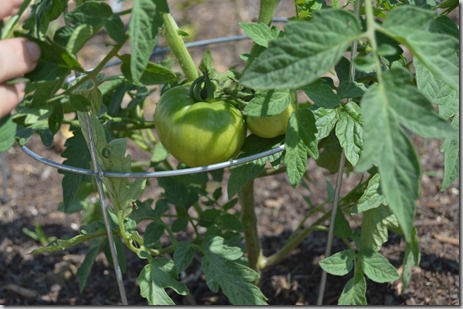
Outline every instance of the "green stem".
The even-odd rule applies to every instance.
[[[272,22],[274,14],[278,5],[280,1],[281,0],[261,0],[260,3],[258,21],[259,23],[263,23],[268,25]],[[254,60],[258,55],[260,47],[258,45],[254,43],[251,49],[250,53],[252,57],[250,58],[246,64],[244,69],[243,72],[247,70],[250,65],[252,64]]]
[[[375,65],[376,73],[378,81],[379,86],[382,87],[383,82],[382,73],[381,62],[379,58],[377,53],[378,47],[375,34],[376,29],[378,29],[378,26],[374,19],[374,16],[372,4],[372,0],[365,0],[365,12],[366,16],[367,26],[366,36],[371,46],[371,48],[374,54]]]
[[[242,208],[241,215],[241,221],[243,225],[246,249],[248,259],[248,263],[249,267],[257,271],[261,270],[260,269],[260,264],[263,257],[261,249],[260,241],[257,228],[257,217],[255,212],[254,189],[254,181],[252,180],[245,184],[243,188],[239,193],[239,200]]]
[[[122,41],[115,45],[98,65],[85,76],[78,81],[72,86],[62,93],[63,96],[67,94],[72,93],[72,91],[76,89],[87,81],[91,79],[93,79],[103,70],[105,66],[113,57],[117,56],[118,53],[128,39],[128,35]]]
[[[183,39],[179,33],[179,29],[175,21],[170,13],[163,13],[164,26],[163,33],[168,45],[176,58],[180,66],[186,77],[189,81],[193,81],[200,76],[193,60],[184,43]]]
[[[289,253],[301,243],[308,234],[314,230],[322,230],[326,231],[328,228],[319,226],[330,217],[332,211],[328,211],[330,212],[325,213],[322,217],[312,224],[307,228],[301,232],[295,237],[289,240],[279,251],[267,258],[263,260],[262,268],[266,268],[275,264],[287,257]]]

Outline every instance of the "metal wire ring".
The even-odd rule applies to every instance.
[[[103,171],[101,172],[102,176],[110,178],[159,178],[193,174],[221,169],[243,164],[278,153],[284,150],[284,144],[260,153],[245,157],[228,161],[205,166],[167,171],[143,172],[113,172]],[[44,164],[58,169],[64,171],[78,174],[94,176],[95,172],[91,170],[71,166],[58,163],[43,157],[37,154],[24,145],[19,147],[28,155],[34,159]]]

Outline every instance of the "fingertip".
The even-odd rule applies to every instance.
[[[41,55],[41,50],[37,43],[31,41],[27,41],[26,45],[26,49],[31,61],[33,62],[37,62],[39,59]]]

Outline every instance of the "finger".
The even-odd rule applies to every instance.
[[[26,73],[33,70],[37,64],[38,60],[40,57],[40,49],[38,45],[23,38],[16,38],[14,39],[9,39],[0,41],[0,83],[4,82],[10,79],[20,77]]]
[[[20,83],[13,85],[0,85],[0,118],[10,113],[15,107],[22,99],[24,96],[25,83]]]
[[[0,9],[0,19],[16,14],[19,10],[20,7],[24,0],[1,0]]]

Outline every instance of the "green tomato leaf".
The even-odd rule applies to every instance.
[[[12,120],[12,116],[8,115],[1,118],[0,119],[0,153],[7,151],[13,144],[15,140],[15,135],[17,126]]]
[[[430,72],[454,89],[459,90],[458,80],[459,76],[459,59],[458,55],[459,43],[458,39],[447,34],[435,33],[429,31],[430,24],[433,20],[434,13],[432,11],[410,6],[400,6],[391,11],[386,18],[380,29],[384,29],[384,32],[406,46]]]
[[[189,292],[185,284],[177,281],[177,272],[173,262],[166,258],[163,257],[154,259],[144,267],[139,276],[138,281],[140,288],[140,295],[146,299],[150,305],[176,305],[164,289],[170,288],[180,295],[187,295]]]
[[[97,32],[99,28],[92,26],[84,24],[81,24],[75,29],[73,31],[67,42],[66,47],[67,50],[72,54],[76,54],[85,44],[89,39],[93,37],[93,35]]]
[[[341,239],[345,239],[349,238],[352,234],[352,230],[349,223],[346,219],[343,212],[339,210],[336,214],[335,222],[334,231],[335,236]]]
[[[362,97],[366,90],[365,86],[363,84],[355,82],[341,82],[337,90],[337,94],[340,99],[347,98],[355,98]]]
[[[179,242],[174,252],[173,257],[174,262],[177,269],[179,273],[185,271],[187,268],[191,263],[193,259],[195,252],[194,248],[191,243],[184,241],[180,242]]]
[[[140,77],[139,78],[139,82],[144,85],[155,85],[162,84],[174,81],[176,77],[175,73],[168,69],[160,65],[156,64],[152,62],[148,62]],[[119,57],[122,61],[121,70],[125,77],[130,81],[136,83],[132,77],[131,66],[131,56],[127,54]]]
[[[387,93],[387,101],[388,107],[392,109],[391,112],[395,112],[399,121],[406,127],[413,132],[427,138],[444,138],[450,135],[456,136],[457,133],[446,120],[439,116],[434,110],[430,101],[414,86],[409,83],[408,75],[403,74],[405,71],[393,69],[384,74],[385,88],[395,90],[391,93]]]
[[[356,214],[378,207],[381,205],[387,205],[387,202],[381,192],[380,187],[380,174],[375,174],[369,181],[367,187],[362,195],[354,206],[352,210],[352,214]]]
[[[316,121],[317,135],[317,139],[320,140],[328,136],[331,132],[335,126],[338,120],[338,113],[336,109],[318,108],[313,111]]]
[[[253,282],[259,278],[259,275],[253,270],[237,261],[242,255],[241,249],[237,247],[229,247],[223,244],[223,238],[217,236],[208,239],[203,243],[202,247],[204,255],[201,260],[202,268],[206,277],[206,282],[209,288],[212,292],[217,293],[220,288],[232,305],[266,305],[266,298],[259,289]]]
[[[302,89],[306,94],[316,105],[324,108],[331,109],[335,108],[340,103],[340,99],[338,96],[328,84],[323,81],[320,79],[302,88]]]
[[[404,291],[407,287],[410,281],[412,273],[412,267],[419,265],[420,261],[420,251],[419,242],[416,229],[414,227],[412,237],[412,243],[406,243],[404,259],[403,260],[403,270],[402,274],[401,279],[403,285],[400,291]]]
[[[89,169],[89,162],[91,161],[90,154],[88,150],[86,142],[82,133],[80,130],[72,130],[73,136],[67,139],[65,143],[65,149],[61,155],[64,159],[63,164],[79,168]],[[67,172],[59,170],[57,171],[64,175],[62,179],[62,185],[63,203],[62,208],[64,212],[69,213],[72,208],[75,199],[83,181],[88,181],[88,176],[80,174]]]
[[[165,192],[165,199],[176,206],[182,208],[187,208],[191,206],[198,201],[200,192],[201,194],[205,188],[207,180],[207,173],[198,173],[200,174],[195,174],[180,176],[159,178],[158,181],[159,185],[164,188]],[[178,194],[178,192],[182,192],[182,194]]]
[[[272,162],[278,159],[281,155],[281,153],[256,160],[237,166],[232,167],[230,170],[230,177],[227,184],[227,193],[229,199],[239,192],[246,183],[251,180],[254,179],[264,171],[266,162],[269,160]],[[246,139],[244,144],[241,149],[243,153],[238,158],[249,156],[255,154],[274,148],[281,144],[281,138],[277,137],[271,139],[261,138],[255,135],[251,134]]]
[[[420,169],[418,160],[412,144],[409,139],[403,132],[400,126],[398,112],[412,116],[408,111],[403,112],[407,106],[414,106],[419,103],[412,101],[421,98],[408,86],[403,85],[399,86],[410,90],[410,98],[408,97],[409,93],[404,92],[401,96],[396,95],[397,88],[394,79],[401,79],[392,69],[388,74],[384,74],[384,84],[371,86],[363,97],[361,103],[364,125],[364,147],[357,166],[357,171],[367,171],[373,163],[378,166],[381,176],[381,187],[384,195],[393,212],[396,216],[404,232],[405,237],[408,242],[411,236],[411,230],[415,213],[415,200],[419,195],[419,185]],[[401,108],[401,103],[406,101],[404,104],[405,108]]]
[[[369,248],[375,251],[379,251],[384,243],[388,240],[388,226],[397,224],[397,220],[390,210],[388,206],[379,206],[375,208],[368,210],[363,213],[362,222],[361,232],[360,237],[360,249],[365,249]]]
[[[285,137],[285,154],[284,161],[287,166],[287,172],[289,181],[293,187],[296,187],[299,183],[307,168],[307,157],[309,154],[316,159],[318,156],[318,146],[316,140],[316,131],[315,118],[310,110],[299,110],[292,114],[289,119]]]
[[[31,7],[31,13],[29,17],[25,22],[23,27],[38,38],[44,38],[49,28],[50,23],[61,15],[61,13],[67,9],[67,2],[65,1],[45,0],[35,2]],[[29,0],[24,2],[30,2]]]
[[[130,68],[132,78],[136,82],[140,82],[141,77],[146,69],[149,59],[157,41],[158,28],[163,24],[162,13],[167,13],[169,10],[166,0],[138,0],[133,3],[132,12],[129,27],[130,44],[132,52],[132,59]]]
[[[319,265],[323,270],[332,275],[339,276],[343,276],[349,273],[353,269],[355,257],[355,252],[351,249],[347,249],[336,253],[320,261]]]
[[[67,14],[65,14],[65,19],[68,25],[73,25],[71,26],[77,27],[81,25],[88,25],[97,28],[101,27],[104,23],[104,21],[112,16],[112,10],[110,6],[104,2],[86,1]]]
[[[299,21],[291,22],[285,27],[286,35],[270,42],[269,48],[263,51],[241,78],[241,83],[249,87],[257,89],[294,89],[309,84],[332,68],[341,58],[351,42],[359,37],[361,29],[358,21],[352,13],[342,10],[325,10],[315,13],[312,21]]]
[[[102,237],[92,241],[88,252],[84,260],[78,269],[76,273],[79,283],[79,289],[81,294],[85,288],[87,281],[92,269],[98,255],[102,249],[103,243],[107,240]]]
[[[445,190],[448,187],[456,181],[459,177],[460,162],[459,159],[460,153],[459,138],[447,138],[444,143],[441,150],[444,154],[444,178],[441,187],[441,191]],[[455,116],[451,124],[457,129],[459,128],[459,116]]]
[[[440,79],[434,75],[416,58],[414,58],[413,63],[416,70],[416,76],[417,86],[431,101],[439,106],[439,114],[447,119],[459,113],[459,95],[457,91],[449,86]]]
[[[349,305],[367,305],[366,294],[367,287],[365,278],[362,271],[360,270],[354,272],[354,277],[349,280],[344,287],[342,292],[338,300],[338,305],[344,306]]]
[[[440,15],[434,19],[431,24],[429,30],[432,32],[436,33],[440,33],[450,35],[458,40],[460,36],[460,33],[456,23],[446,15]]]
[[[270,28],[269,26],[264,23],[247,23],[241,22],[239,24],[242,29],[250,38],[254,42],[258,45],[267,48],[270,41],[271,41],[277,38],[279,34],[279,30],[275,27]]]
[[[152,222],[146,227],[143,239],[144,239],[144,244],[147,248],[151,248],[155,246],[155,245],[160,239],[164,233],[165,229],[165,225],[163,223],[156,220]]]
[[[246,106],[243,111],[243,114],[250,116],[271,116],[279,114],[283,112],[288,106],[291,102],[291,98],[290,91],[286,90],[280,91],[271,90],[269,91],[258,91],[254,97]]]
[[[363,145],[363,124],[361,119],[360,108],[355,102],[350,102],[341,106],[337,109],[338,115],[338,120],[336,126],[335,133],[344,151],[344,153],[348,161],[354,166],[357,164]]]
[[[366,276],[373,281],[379,283],[391,282],[400,278],[395,267],[381,254],[370,249],[367,249],[359,251],[358,256],[361,262],[362,268]]]

